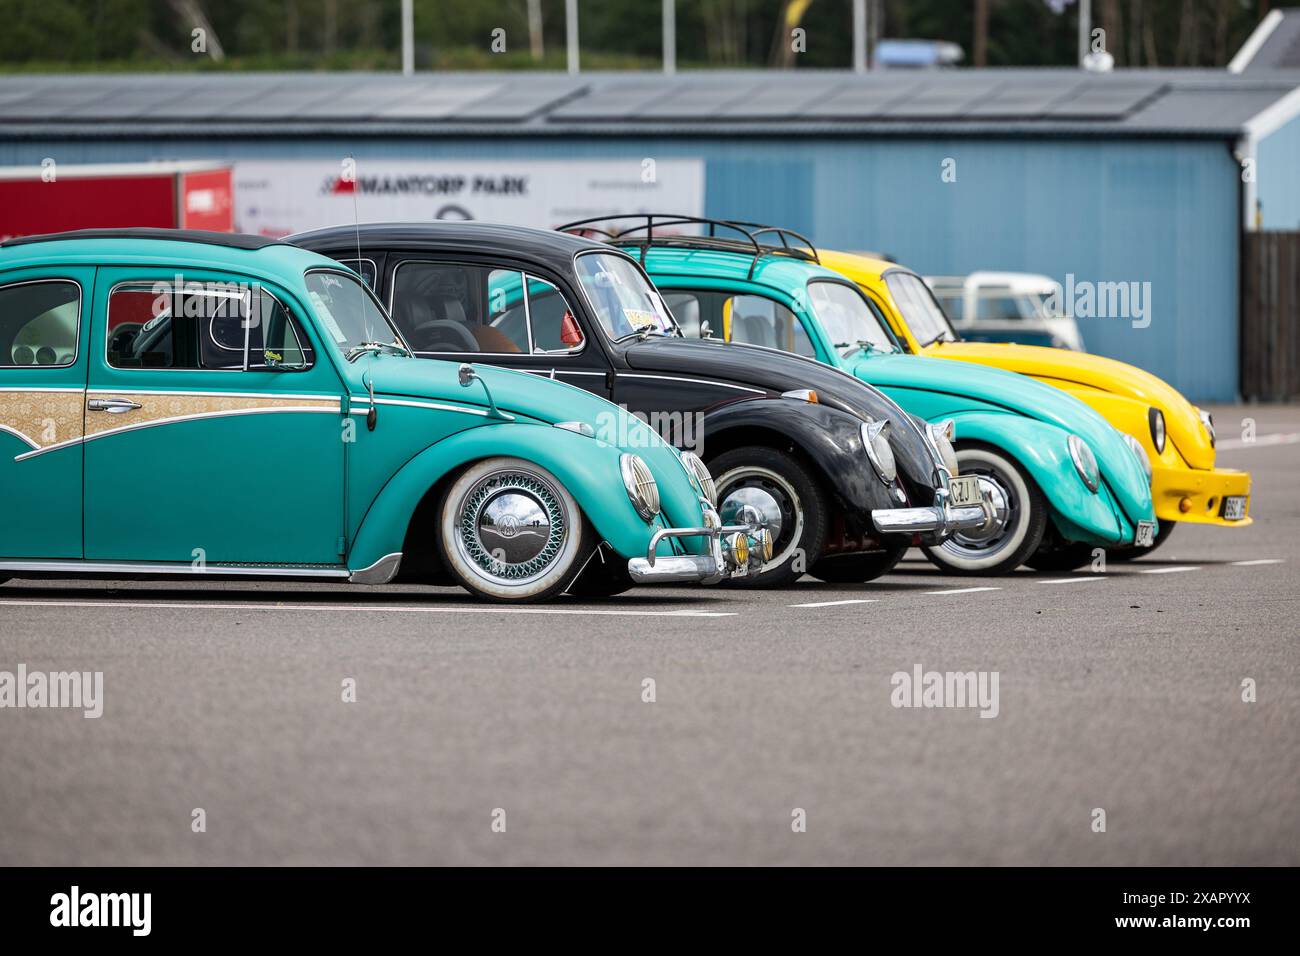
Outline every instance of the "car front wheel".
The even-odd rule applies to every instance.
[[[539,466],[518,458],[498,457],[480,461],[466,468],[450,487],[441,504],[437,530],[439,552],[448,571],[466,590],[478,597],[501,602],[527,602],[544,600],[565,590],[579,572],[588,553],[586,523],[576,502],[554,475]]]
[[[928,559],[941,570],[959,575],[997,575],[1013,571],[1038,549],[1047,527],[1048,507],[1046,500],[1032,479],[1010,458],[999,450],[983,445],[964,445],[956,450],[961,475],[977,475],[983,490],[989,491],[998,519],[997,526],[988,531],[958,532],[940,545],[922,548]]]
[[[739,521],[742,506],[748,506],[758,512],[761,523],[773,536],[773,557],[759,574],[733,579],[730,583],[746,587],[774,587],[792,583],[817,561],[824,545],[827,523],[825,496],[816,479],[798,459],[784,451],[762,446],[748,446],[727,451],[708,462],[708,468],[715,477],[721,518],[726,525]]]

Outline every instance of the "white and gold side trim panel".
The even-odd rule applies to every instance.
[[[80,440],[83,428],[84,388],[0,388],[0,431],[18,438],[34,451],[55,447],[62,443]]]
[[[72,403],[64,409],[70,421],[75,420],[75,430],[63,431],[56,428],[52,435],[57,439],[43,444],[28,432],[19,434],[33,449],[14,458],[20,461],[58,449],[134,430],[206,419],[258,414],[315,413],[340,415],[342,402],[337,395],[298,395],[226,392],[88,389],[58,395],[58,401]],[[125,400],[141,406],[124,412],[86,411],[87,404],[96,398]],[[37,405],[54,408],[55,396],[47,393],[39,398]],[[18,414],[9,407],[10,395],[0,395],[0,405],[6,414]],[[43,422],[49,415],[37,415]]]

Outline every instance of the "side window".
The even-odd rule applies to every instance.
[[[711,337],[706,333],[712,330],[713,323],[708,323],[704,313],[705,305],[697,293],[685,291],[670,292],[665,290],[662,294],[666,304],[674,316],[685,338],[702,338]]]
[[[392,316],[404,336],[417,352],[502,354],[528,352],[528,327],[523,274],[514,270],[496,269],[484,266],[425,262],[403,262],[397,266],[394,276],[392,294]]]
[[[785,306],[763,296],[745,294],[731,297],[724,305],[724,327],[729,328],[729,341],[778,349],[804,356],[815,357],[815,352],[799,319]]]
[[[18,283],[0,288],[0,367],[46,366],[53,367],[72,365],[76,357],[81,301],[80,287],[70,280],[38,280]]]
[[[530,275],[527,279],[527,291],[532,332],[532,339],[535,352],[566,352],[579,350],[584,344],[583,333],[569,306],[559,289],[550,282]]]
[[[116,368],[223,370],[228,371],[302,370],[311,366],[314,358],[308,339],[280,301],[263,288],[236,283],[188,284],[179,288],[162,283],[119,286],[110,293],[108,315],[107,362]]]
[[[377,268],[374,260],[368,259],[340,259],[341,264],[351,269],[361,276],[362,280],[372,291],[376,291],[377,273]]]

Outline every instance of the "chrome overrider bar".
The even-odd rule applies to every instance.
[[[979,505],[955,506],[948,503],[948,487],[938,487],[936,491],[935,504],[931,506],[872,510],[872,519],[877,529],[883,533],[920,534],[925,545],[939,544],[958,531],[975,531],[982,537],[992,534],[1006,518],[996,507],[987,488],[983,488]]]
[[[754,509],[746,508],[741,511],[742,524],[724,525],[712,505],[702,497],[703,526],[694,528],[666,528],[656,531],[648,544],[646,558],[631,558],[628,563],[629,574],[636,583],[693,582],[713,584],[727,578],[737,578],[758,572],[766,561],[771,560],[773,543],[770,532],[759,527],[760,517]],[[709,537],[709,552],[705,554],[661,556],[656,554],[657,545],[666,538],[702,537]]]

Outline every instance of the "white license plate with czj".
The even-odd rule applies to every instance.
[[[1148,547],[1153,546],[1156,532],[1156,526],[1154,522],[1148,521],[1139,521],[1136,528],[1135,545],[1138,547]]]
[[[1248,500],[1246,496],[1229,496],[1225,498],[1223,510],[1223,516],[1225,520],[1234,521],[1242,520],[1246,517],[1247,503]]]
[[[957,507],[974,505],[978,505],[981,498],[979,481],[977,477],[972,476],[952,477],[949,482],[949,500],[952,505]]]

